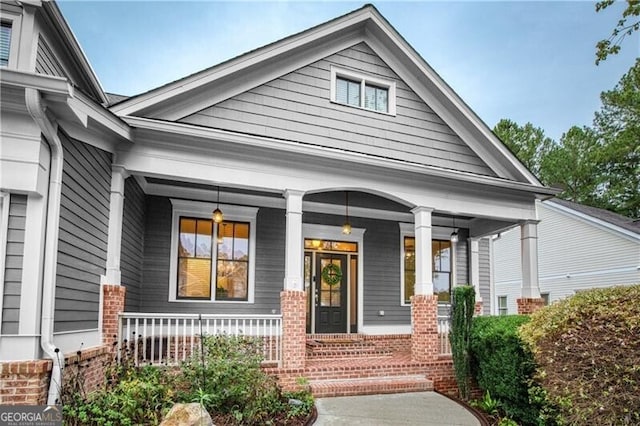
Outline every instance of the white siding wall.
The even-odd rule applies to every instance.
[[[541,221],[538,226],[539,264],[540,287],[541,293],[550,293],[550,302],[572,295],[579,290],[640,282],[640,242],[556,209],[552,205],[538,204],[538,214]],[[495,298],[507,295],[509,313],[517,313],[516,300],[520,296],[521,276],[520,251],[520,229],[516,228],[504,234],[494,243],[495,287]]]

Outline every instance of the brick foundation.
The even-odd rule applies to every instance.
[[[411,351],[413,361],[423,362],[436,360],[440,352],[438,331],[437,328],[437,296],[433,295],[414,295],[411,299],[412,326]]]
[[[305,366],[306,348],[306,294],[304,291],[288,290],[283,290],[281,294],[282,329],[283,335],[282,339],[283,353],[283,367],[289,369],[303,368]]]
[[[114,285],[107,284],[102,285],[103,297],[103,318],[102,327],[103,343],[109,347],[114,348],[117,341],[118,327],[118,314],[124,311],[126,287],[119,285]]]
[[[519,314],[527,314],[525,315],[531,314],[544,307],[545,306],[544,299],[540,298],[518,298],[517,301],[517,308]]]

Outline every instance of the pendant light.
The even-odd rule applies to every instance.
[[[218,185],[217,190],[216,209],[213,211],[212,216],[213,221],[218,224],[222,222],[223,222],[223,213],[219,208],[219,196],[220,190],[219,192],[219,187]]]
[[[453,231],[450,236],[450,241],[453,243],[457,243],[459,238],[458,239],[458,234],[457,229],[455,226],[455,215],[453,218]]]
[[[351,226],[349,222],[348,201],[348,191],[345,191],[345,196],[346,200],[345,204],[346,208],[345,222],[342,228],[342,233],[346,235],[350,235],[351,233]]]

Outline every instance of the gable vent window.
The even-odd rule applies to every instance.
[[[331,101],[336,103],[387,114],[395,115],[395,82],[383,80],[350,71],[331,67]]]
[[[11,35],[12,27],[10,23],[2,22],[0,25],[0,66],[7,66],[9,62],[10,47],[11,39]]]

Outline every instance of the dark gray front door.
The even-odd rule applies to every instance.
[[[347,293],[348,271],[347,256],[339,254],[322,254],[318,253],[316,256],[316,280],[315,278],[317,296],[316,301],[316,333],[347,333]]]

